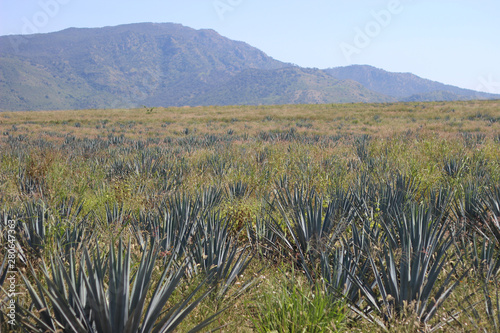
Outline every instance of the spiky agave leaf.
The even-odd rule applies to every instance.
[[[24,309],[21,305],[17,306],[21,309],[21,317],[20,322],[22,326],[36,332],[56,332],[61,329],[65,331],[84,332],[94,332],[90,326],[85,324],[81,319],[87,317],[83,312],[84,307],[81,302],[74,303],[70,303],[67,297],[65,280],[58,280],[58,276],[52,281],[50,277],[44,261],[41,270],[47,283],[47,287],[43,286],[42,282],[38,279],[32,267],[30,267],[33,278],[34,277],[36,288],[32,286],[27,277],[22,274],[21,275],[30,296],[32,303],[32,307],[36,309],[36,314],[32,311]],[[51,307],[47,304],[52,304],[52,314],[50,311]],[[63,265],[58,262],[57,265]]]
[[[107,260],[102,258],[98,250],[92,257],[85,247],[79,267],[75,266],[74,251],[70,260],[69,273],[60,257],[52,261],[52,277],[44,265],[42,270],[47,286],[46,288],[33,272],[36,288],[31,285],[27,278],[23,277],[34,306],[39,312],[39,316],[22,308],[23,317],[21,323],[27,328],[42,332],[47,331],[54,332],[60,329],[73,332],[97,332],[101,333],[130,332],[169,332],[179,325],[182,321],[209,293],[210,289],[198,296],[198,292],[207,284],[207,280],[203,281],[191,294],[165,311],[165,307],[185,274],[186,263],[175,269],[172,261],[165,268],[159,280],[154,284],[152,273],[155,267],[158,248],[155,246],[143,251],[136,273],[132,275],[130,246],[125,250],[121,239],[117,251],[111,243]],[[199,324],[200,329],[212,321],[216,317],[212,316]],[[149,289],[154,289],[153,296],[148,296]]]
[[[484,208],[483,195],[481,188],[477,182],[469,181],[463,187],[463,197],[459,198],[455,201],[455,213],[458,218],[467,219],[472,225],[477,224],[481,217],[482,212]]]
[[[49,222],[49,213],[48,208],[45,202],[41,200],[37,201],[30,201],[25,203],[23,214],[19,217],[18,224],[22,242],[23,242],[37,253],[39,253],[44,248],[46,240],[47,234],[46,230]]]
[[[57,209],[58,213],[54,215],[55,221],[56,219],[55,226],[60,231],[55,234],[56,241],[59,248],[68,256],[70,255],[70,249],[80,250],[81,244],[88,242],[93,237],[93,233],[89,227],[88,229],[88,219],[89,213],[82,217],[83,204],[83,200],[77,200],[73,197],[69,197],[61,200],[58,204]]]
[[[484,199],[484,204],[487,208],[482,212],[481,217],[482,221],[489,233],[493,235],[497,241],[497,245],[500,246],[500,186],[495,186],[486,191]]]
[[[7,275],[7,270],[8,272],[7,265],[7,261],[8,257],[9,256],[5,255],[1,265],[0,268],[0,288],[2,287]]]
[[[227,220],[220,217],[220,214],[214,213],[207,218],[203,219],[199,227],[199,231],[196,235],[194,244],[191,247],[191,253],[193,260],[193,267],[196,271],[198,266],[206,275],[211,277],[209,281],[218,290],[216,298],[220,299],[226,294],[230,286],[234,284],[247,267],[252,259],[251,254],[246,248],[240,249],[235,241],[231,236],[232,224]],[[241,287],[246,289],[251,281]]]
[[[500,290],[498,278],[491,275],[487,275],[483,288],[484,294],[484,299],[486,306],[486,313],[487,319],[491,327],[496,331],[500,331]]]
[[[277,243],[277,238],[276,234],[270,226],[271,222],[268,217],[264,219],[257,217],[254,224],[247,223],[245,226],[248,239],[255,252],[263,256],[268,256],[274,253],[278,252]]]
[[[115,202],[111,207],[108,203],[105,204],[106,216],[106,224],[108,225],[115,224],[122,225],[127,222],[128,222],[128,218],[130,214],[130,211],[124,209],[123,204],[119,205]]]
[[[374,279],[373,285],[367,285],[365,281],[353,274],[353,281],[357,283],[369,306],[381,314],[387,319],[392,318],[404,309],[405,304],[413,304],[415,312],[422,323],[427,323],[436,312],[438,308],[450,294],[464,276],[452,283],[451,279],[456,270],[456,266],[448,273],[441,283],[440,278],[444,265],[449,262],[448,250],[453,243],[452,234],[447,226],[449,219],[443,223],[431,213],[431,208],[413,204],[407,213],[397,214],[402,217],[383,222],[389,241],[382,246],[381,253],[377,253],[368,245],[365,250],[369,260]]]
[[[348,239],[343,238],[337,243],[335,247],[331,247],[326,251],[321,253],[320,264],[320,274],[325,292],[335,297],[344,299],[351,310],[362,318],[372,322],[377,323],[383,328],[386,326],[375,316],[371,315],[373,308],[369,306],[363,307],[364,298],[367,296],[362,293],[360,286],[367,286],[374,289],[375,282],[369,280],[371,267],[365,249],[371,244],[377,243],[380,239],[381,227],[367,219],[365,219],[359,228],[355,220],[351,220],[349,225],[352,236]],[[310,280],[311,286],[318,281]],[[306,276],[311,276],[314,274],[306,272]]]
[[[320,254],[330,248],[340,237],[354,217],[353,203],[353,198],[349,192],[338,192],[336,196],[325,206],[322,199],[313,192],[302,201],[303,196],[298,194],[295,190],[294,201],[290,202],[289,198],[283,196],[276,192],[277,199],[275,202],[276,209],[280,212],[285,224],[284,228],[276,221],[269,226],[275,233],[280,242],[289,255],[301,265],[305,271],[308,278],[313,281],[312,271],[309,268],[314,265],[315,261],[320,258]],[[288,213],[285,207],[293,202],[297,206],[291,207],[292,212]]]
[[[229,184],[228,189],[228,193],[231,198],[236,199],[241,199],[246,197],[250,195],[252,191],[247,183],[245,183],[241,180],[238,180],[237,182]]]
[[[192,243],[200,219],[220,197],[220,191],[209,190],[194,198],[184,194],[177,194],[169,198],[165,201],[161,202],[157,212],[152,212],[140,211],[139,214],[133,216],[132,223],[133,233],[143,248],[145,241],[143,231],[147,232],[152,241],[159,244],[163,251],[171,254],[177,259],[182,258]]]
[[[419,189],[419,183],[411,177],[399,174],[397,174],[386,183],[381,183],[378,190],[374,188],[371,194],[375,200],[381,213],[387,216],[394,216],[405,209],[407,205],[411,203]],[[374,198],[378,196],[378,201]]]
[[[222,187],[216,186],[209,186],[209,187],[201,189],[202,190],[196,194],[199,198],[200,204],[203,210],[203,211],[207,212],[214,208],[221,203],[224,197],[224,192]]]
[[[457,248],[457,251],[463,253],[464,260],[467,260],[467,264],[474,270],[475,274],[485,280],[487,275],[496,276],[500,273],[500,248],[496,247],[495,241],[492,241],[487,237],[474,233],[469,242],[469,239],[462,239],[456,244]]]
[[[483,284],[480,291],[478,290],[473,292],[462,300],[460,306],[465,314],[468,316],[470,322],[478,332],[481,331],[488,332],[490,329],[492,333],[500,331],[500,290],[498,278],[492,269],[488,269],[486,274],[482,280]],[[482,293],[482,298],[477,302],[472,303],[471,298],[479,293]]]

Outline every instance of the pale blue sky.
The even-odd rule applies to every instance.
[[[500,93],[500,0],[494,0],[332,0],[109,0],[0,0],[0,35],[56,31],[71,27],[98,27],[140,22],[174,22],[198,29],[210,28],[229,38],[244,41],[279,60],[307,67],[327,68],[352,64],[368,64],[391,71],[402,72],[411,72],[422,77],[471,89]]]

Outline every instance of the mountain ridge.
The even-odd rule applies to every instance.
[[[453,95],[464,98],[488,98],[491,94],[476,91],[462,88],[422,78],[412,73],[400,73],[390,72],[368,65],[350,65],[352,66],[338,67],[325,69],[326,72],[339,79],[350,79],[359,82],[364,86],[369,89],[382,94],[400,99],[401,101],[405,101],[415,96],[428,96],[427,99],[431,99],[430,95],[434,92],[439,96],[438,92],[449,92],[449,99]]]
[[[274,59],[258,49],[244,42],[231,40],[210,29],[198,30],[173,23],[135,23],[101,28],[70,28],[53,33],[22,36],[0,36],[0,110],[32,110],[108,108],[125,108],[143,105],[162,106],[252,104],[293,104],[367,102],[392,102],[407,98],[422,99],[442,96],[449,98],[471,98],[462,96],[460,90],[454,90],[449,94],[432,94],[432,90],[414,89],[403,97],[393,96],[374,86],[376,81],[365,73],[368,79],[363,82],[353,74],[333,69],[324,70],[300,67]],[[354,73],[360,69],[353,67]]]

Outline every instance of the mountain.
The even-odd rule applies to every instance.
[[[385,102],[391,100],[385,96],[370,91],[357,82],[350,80],[338,80],[318,69],[309,69],[297,67],[285,67],[280,69],[268,70],[248,69],[234,75],[225,81],[213,86],[205,93],[191,100],[195,104],[216,104],[222,100],[229,104],[255,104],[257,100],[259,104],[319,104],[336,102],[340,103],[355,102]]]
[[[399,77],[399,74],[385,72],[380,78],[373,74],[380,70],[357,70],[358,75],[351,75],[357,71],[336,69],[323,70],[299,67],[273,59],[261,51],[243,42],[228,39],[211,30],[197,30],[174,23],[139,23],[102,28],[72,28],[53,33],[28,35],[0,36],[0,110],[88,109],[93,108],[124,108],[144,105],[151,106],[213,105],[365,102],[391,102],[404,99],[463,98],[463,90],[453,90],[451,94],[436,83],[440,89],[424,89],[417,84],[399,85],[402,90],[395,94],[399,84],[391,83],[390,76]],[[440,95],[436,91],[447,92]]]
[[[83,29],[72,28],[54,33],[23,36],[0,36],[0,109],[8,110],[79,109],[115,107],[205,105],[292,103],[327,103],[353,101],[388,101],[392,99],[368,90],[358,83],[336,79],[319,70],[303,69],[271,58],[261,51],[245,43],[228,39],[211,30],[196,30],[177,24],[166,23],[162,24],[144,23],[101,28]]]
[[[390,72],[367,65],[353,65],[349,66],[325,69],[325,72],[340,80],[353,80],[359,82],[365,87],[375,92],[396,98],[400,101],[446,101],[476,99],[485,99],[500,98],[500,95],[494,95],[461,88],[421,78],[411,73],[396,73]]]
[[[0,38],[0,106],[5,109],[44,109],[107,107],[122,104],[139,104],[144,100],[153,100],[160,95],[169,105],[178,105],[190,95],[202,92],[210,87],[211,79],[249,68],[268,69],[280,68],[287,65],[267,56],[262,52],[244,43],[232,41],[211,30],[196,30],[176,24],[134,24],[94,29],[69,29],[55,33],[31,35],[22,43],[11,43],[20,36],[5,36]]]

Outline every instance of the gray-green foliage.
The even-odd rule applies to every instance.
[[[200,270],[210,277],[209,281],[217,290],[216,298],[220,299],[225,295],[230,287],[239,279],[249,264],[252,258],[251,253],[247,248],[240,248],[236,239],[230,235],[232,227],[229,221],[221,218],[219,214],[213,214],[205,218],[201,222],[190,252],[193,259],[193,269],[195,272]],[[242,285],[240,292],[251,285],[253,281],[248,281]]]
[[[453,243],[453,233],[449,226],[449,220],[445,217],[434,216],[431,208],[424,205],[413,204],[405,211],[398,213],[396,218],[382,221],[383,228],[387,241],[382,244],[379,251],[373,250],[378,244],[369,243],[365,250],[367,254],[373,276],[373,281],[366,281],[356,275],[352,277],[365,297],[367,305],[381,314],[388,320],[397,317],[406,306],[410,305],[420,321],[425,324],[434,316],[438,308],[446,299],[457,285],[462,277],[455,281],[452,280],[457,268],[455,265],[447,274],[443,272],[444,266],[450,264],[450,255],[448,251]]]
[[[32,277],[36,283],[34,287],[26,276],[22,276],[32,300],[35,311],[21,309],[21,325],[32,332],[55,332],[61,330],[68,332],[169,332],[176,328],[185,318],[209,293],[210,289],[200,292],[205,286],[206,280],[202,281],[196,289],[180,301],[168,303],[180,285],[187,265],[174,266],[172,261],[163,268],[160,279],[153,278],[157,264],[158,246],[144,250],[140,259],[134,262],[131,257],[130,244],[125,251],[121,239],[117,250],[110,243],[109,254],[103,256],[98,249],[91,253],[86,247],[79,261],[73,251],[69,259],[69,269],[60,257],[51,257],[51,271],[43,264],[42,269],[44,284],[32,269]],[[201,322],[193,331],[198,330],[209,324],[213,317]],[[131,270],[133,266],[138,266],[136,271]]]

